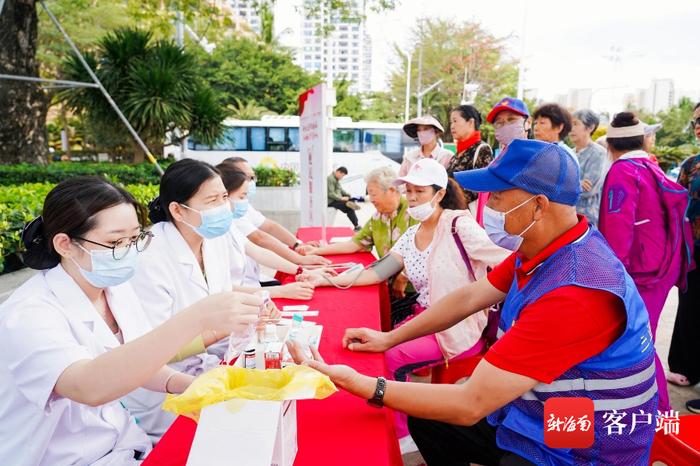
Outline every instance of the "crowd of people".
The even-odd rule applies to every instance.
[[[683,162],[677,182],[666,177],[651,154],[655,130],[627,111],[613,117],[603,145],[592,139],[600,120],[592,110],[569,111],[556,104],[544,104],[531,113],[523,101],[506,96],[484,118],[495,129],[496,148],[482,140],[482,114],[472,105],[460,105],[449,113],[449,126],[457,153],[443,148],[444,127],[434,116],[422,115],[405,123],[404,131],[420,145],[405,155],[398,173],[383,166],[365,174],[367,197],[376,210],[364,226],[358,225],[356,201],[339,184],[348,171],[340,166],[328,177],[328,205],[346,212],[356,232],[351,240],[332,244],[306,243],[250,205],[256,189],[255,172],[244,158],[230,158],[215,166],[188,158],[171,164],[160,181],[159,196],[148,205],[149,228],[139,222],[140,207],[128,192],[101,177],[80,177],[61,182],[46,197],[41,215],[24,226],[25,264],[39,271],[0,306],[0,458],[8,464],[90,464],[139,464],[174,421],[161,407],[165,393],[183,393],[195,377],[221,362],[230,333],[244,334],[260,317],[262,286],[274,297],[309,300],[320,287],[350,288],[388,281],[392,295],[391,330],[347,328],[342,344],[349,351],[384,352],[387,372],[383,377],[368,377],[349,367],[326,364],[318,351],[289,345],[294,358],[328,375],[337,385],[377,406],[393,407],[401,452],[419,449],[428,464],[647,464],[656,425],[639,425],[632,436],[611,436],[604,431],[604,413],[654,413],[670,410],[667,382],[688,386],[700,382],[698,293],[700,282],[700,154]],[[590,448],[556,449],[545,444],[543,403],[551,397],[587,397],[594,400],[594,443]],[[476,355],[484,356],[467,381],[461,384],[411,383],[412,373]],[[669,357],[670,373],[665,374],[654,346],[659,317],[672,287],[679,288],[679,305]],[[334,274],[324,256],[374,250],[379,260],[356,273]],[[262,276],[260,265],[297,277],[293,283],[282,284]],[[693,114],[692,127],[700,141],[700,103]],[[690,401],[687,409],[700,412],[700,401]],[[274,304],[262,312],[276,316]]]

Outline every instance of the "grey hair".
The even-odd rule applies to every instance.
[[[587,109],[582,109],[574,112],[573,117],[580,120],[586,128],[592,128],[589,134],[593,134],[598,127],[600,122],[599,118],[596,113],[591,110]]]
[[[375,182],[385,191],[392,187],[393,187],[393,182],[397,177],[397,173],[390,167],[379,167],[381,168],[376,168],[369,172],[365,177],[365,181],[368,185],[371,182]]]

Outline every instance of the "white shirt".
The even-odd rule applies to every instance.
[[[238,229],[235,224],[232,225],[228,234],[230,239],[231,252],[230,257],[230,274],[232,283],[237,286],[252,287],[259,287],[260,285],[255,273],[255,280],[251,280],[250,276],[253,275],[252,266],[255,262],[246,255],[246,248],[250,242]]]
[[[170,222],[159,222],[152,227],[151,231],[154,235],[150,245],[141,255],[141,261],[136,273],[130,281],[140,301],[150,325],[156,327],[187,307],[212,294],[233,290],[230,273],[229,239],[227,235],[212,239],[204,239],[202,249],[206,280],[194,254],[176,227]],[[123,400],[125,404],[150,436],[156,440],[165,432],[174,419],[174,415],[161,409],[165,394],[139,389]],[[189,374],[196,375],[218,364],[226,349],[226,339],[208,348],[208,352],[193,356],[170,366],[175,369]]]
[[[256,209],[253,205],[249,203],[246,213],[242,218],[248,221],[254,226],[259,229],[265,221],[266,217]]]
[[[118,401],[92,407],[59,396],[52,391],[58,379],[65,369],[77,361],[93,359],[120,344],[89,299],[60,265],[35,275],[19,288],[0,307],[0,465],[120,465],[139,464],[134,458],[134,451],[149,452],[152,446],[145,433]],[[133,339],[148,331],[140,304],[128,283],[106,289],[107,300],[126,341]]]
[[[398,254],[403,258],[406,274],[411,283],[418,294],[417,302],[427,308],[429,304],[429,286],[428,277],[427,260],[432,248],[432,243],[421,252],[417,247],[415,241],[415,237],[420,224],[409,227],[405,232],[392,247],[391,251]]]

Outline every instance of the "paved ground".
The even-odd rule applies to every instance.
[[[667,370],[667,359],[677,306],[677,291],[674,287],[667,300],[660,321],[657,332],[656,349]],[[678,387],[669,384],[669,391],[672,407],[682,414],[687,412],[685,408],[685,401],[700,397],[700,386],[692,387]],[[23,270],[9,274],[0,275],[0,302],[4,301],[14,289],[29,278],[35,272],[28,270]],[[404,455],[404,466],[418,466],[424,462],[418,453]],[[367,202],[358,213],[360,224],[364,224],[373,212],[373,207]],[[351,226],[350,222],[344,214],[338,212],[332,222],[332,226]]]

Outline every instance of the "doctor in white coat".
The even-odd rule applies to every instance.
[[[41,271],[16,290],[0,309],[0,465],[127,465],[138,464],[151,447],[151,441],[118,400],[139,386],[157,391],[180,393],[191,383],[192,377],[164,366],[177,352],[197,335],[213,330],[227,332],[244,329],[257,319],[260,299],[255,296],[232,292],[219,294],[195,303],[161,326],[150,331],[137,298],[127,282],[139,265],[139,257],[149,244],[150,235],[142,231],[137,219],[136,202],[130,194],[99,177],[78,177],[58,184],[46,197],[42,215],[26,226],[22,239],[26,247],[25,264]]]
[[[234,221],[229,231],[229,238],[232,248],[230,252],[230,273],[235,291],[256,291],[260,289],[260,283],[256,272],[251,280],[251,262],[265,266],[292,275],[302,271],[301,267],[270,250],[262,247],[249,240],[239,229],[235,220],[244,218],[251,207],[248,199],[249,187],[252,183],[246,173],[240,170],[233,164],[225,162],[216,166],[224,185],[228,192],[228,198],[231,203]],[[313,299],[314,287],[311,283],[303,282],[293,282],[283,285],[265,287],[272,298],[281,298],[305,300]]]
[[[184,159],[174,163],[167,168],[161,180],[158,197],[149,204],[149,217],[154,224],[151,230],[154,236],[149,249],[142,254],[142,265],[134,276],[132,283],[150,324],[156,326],[166,322],[194,303],[213,294],[232,291],[234,287],[230,274],[231,246],[228,234],[232,221],[232,214],[227,192],[216,169],[207,163],[191,159]],[[181,352],[182,360],[172,362],[171,367],[195,376],[219,363],[227,348],[227,332],[207,331]],[[172,423],[174,416],[160,409],[165,395],[140,389],[124,402],[152,438],[158,439]]]

